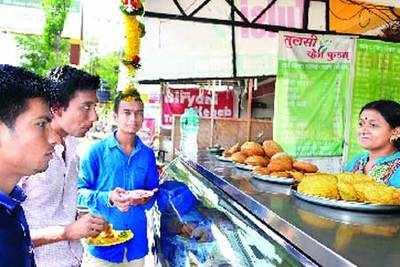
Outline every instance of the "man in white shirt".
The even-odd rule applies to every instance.
[[[79,159],[76,153],[77,137],[83,137],[97,119],[95,108],[97,101],[96,92],[100,83],[99,77],[91,75],[81,70],[68,66],[64,66],[53,69],[47,77],[54,82],[51,89],[52,99],[50,103],[50,109],[53,116],[51,127],[62,139],[62,144],[55,146],[54,156],[45,172],[26,177],[21,184],[27,196],[26,200],[23,205],[31,231],[31,235],[34,246],[35,259],[38,267],[65,267],[80,266],[82,255],[82,248],[79,241],[81,238],[98,235],[107,224],[102,218],[89,214],[83,216],[76,220],[76,214],[77,180]]]

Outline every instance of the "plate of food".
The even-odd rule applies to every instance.
[[[264,167],[259,166],[255,167],[253,173],[253,177],[257,179],[274,183],[284,184],[287,185],[291,185],[295,183],[296,182],[297,172],[293,171],[289,171],[271,172],[270,171],[268,167]]]
[[[315,196],[310,195],[299,192],[296,190],[292,189],[291,193],[296,197],[302,200],[315,204],[336,208],[348,210],[358,211],[377,212],[391,212],[396,211],[396,212],[400,211],[400,205],[391,205],[379,204],[365,203],[350,201],[333,199]]]
[[[92,246],[111,246],[127,242],[128,241],[134,237],[133,232],[130,230],[115,230],[110,226],[102,232],[98,235],[99,236],[86,238],[86,241],[87,245]]]
[[[320,205],[349,210],[373,212],[377,212],[400,211],[400,190],[396,188],[378,182],[373,178],[364,174],[354,173],[341,173],[335,174],[318,173],[305,176],[292,192],[295,197],[305,201]]]
[[[254,166],[245,164],[237,163],[235,163],[235,167],[237,167],[239,169],[247,171],[252,171],[254,168]]]
[[[229,157],[222,156],[218,156],[217,158],[219,161],[228,162],[233,162],[233,160]]]
[[[295,182],[294,178],[276,176],[270,175],[265,175],[256,173],[258,172],[253,172],[253,177],[260,180],[276,183],[288,185],[294,184]]]

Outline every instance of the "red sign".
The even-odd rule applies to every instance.
[[[171,125],[173,115],[183,114],[185,109],[189,107],[197,108],[201,117],[211,117],[211,112],[212,92],[208,90],[199,90],[198,88],[186,89],[173,89],[169,88],[163,97],[164,101],[162,109],[162,125]],[[216,92],[216,96],[214,108],[214,117],[233,117],[233,91],[223,91],[221,92]]]

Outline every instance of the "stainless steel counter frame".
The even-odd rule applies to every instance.
[[[204,153],[201,153],[197,162],[181,160],[182,163],[188,168],[204,177],[234,200],[236,204],[241,206],[258,219],[264,227],[265,231],[269,230],[288,241],[281,244],[284,248],[285,246],[295,254],[300,252],[306,255],[322,266],[376,266],[374,262],[369,260],[368,257],[363,257],[363,253],[356,255],[353,250],[349,250],[343,249],[345,253],[339,253],[335,246],[340,246],[328,240],[321,240],[315,237],[320,231],[314,227],[302,228],[300,224],[290,220],[292,211],[303,210],[314,212],[321,218],[328,216],[329,220],[336,229],[342,225],[345,227],[353,222],[359,223],[361,228],[367,222],[375,222],[389,218],[390,220],[388,225],[398,224],[400,220],[400,215],[395,215],[388,217],[385,215],[378,215],[336,210],[305,203],[290,196],[290,187],[262,182],[261,183],[268,186],[268,190],[259,192],[246,192],[246,184],[234,184],[241,179],[251,180],[249,172],[241,171],[237,170],[232,164],[220,162],[216,160],[215,156]],[[400,253],[393,252],[395,248],[389,249],[385,252],[390,253],[390,257],[385,259],[384,255],[375,255],[375,257],[382,257],[382,266],[394,266],[389,264],[396,262],[396,259],[400,259]],[[271,207],[272,201],[283,206],[280,210],[288,210],[287,214],[280,214]],[[364,240],[371,242],[375,241],[374,236],[363,235]],[[397,231],[394,238],[393,247],[400,243]],[[327,235],[338,234],[333,230],[326,230]],[[377,247],[376,253],[386,249]],[[272,192],[266,192],[272,188]],[[292,204],[297,204],[294,208]],[[347,221],[345,219],[354,218]],[[295,249],[290,248],[292,245]]]

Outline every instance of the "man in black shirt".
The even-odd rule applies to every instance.
[[[47,100],[45,93],[46,81],[36,75],[21,68],[8,65],[0,65],[0,267],[30,267],[35,266],[32,250],[32,244],[28,227],[21,204],[26,197],[21,189],[16,185],[21,178],[42,171],[46,169],[54,151],[54,145],[60,142],[59,138],[50,128],[51,117]]]

